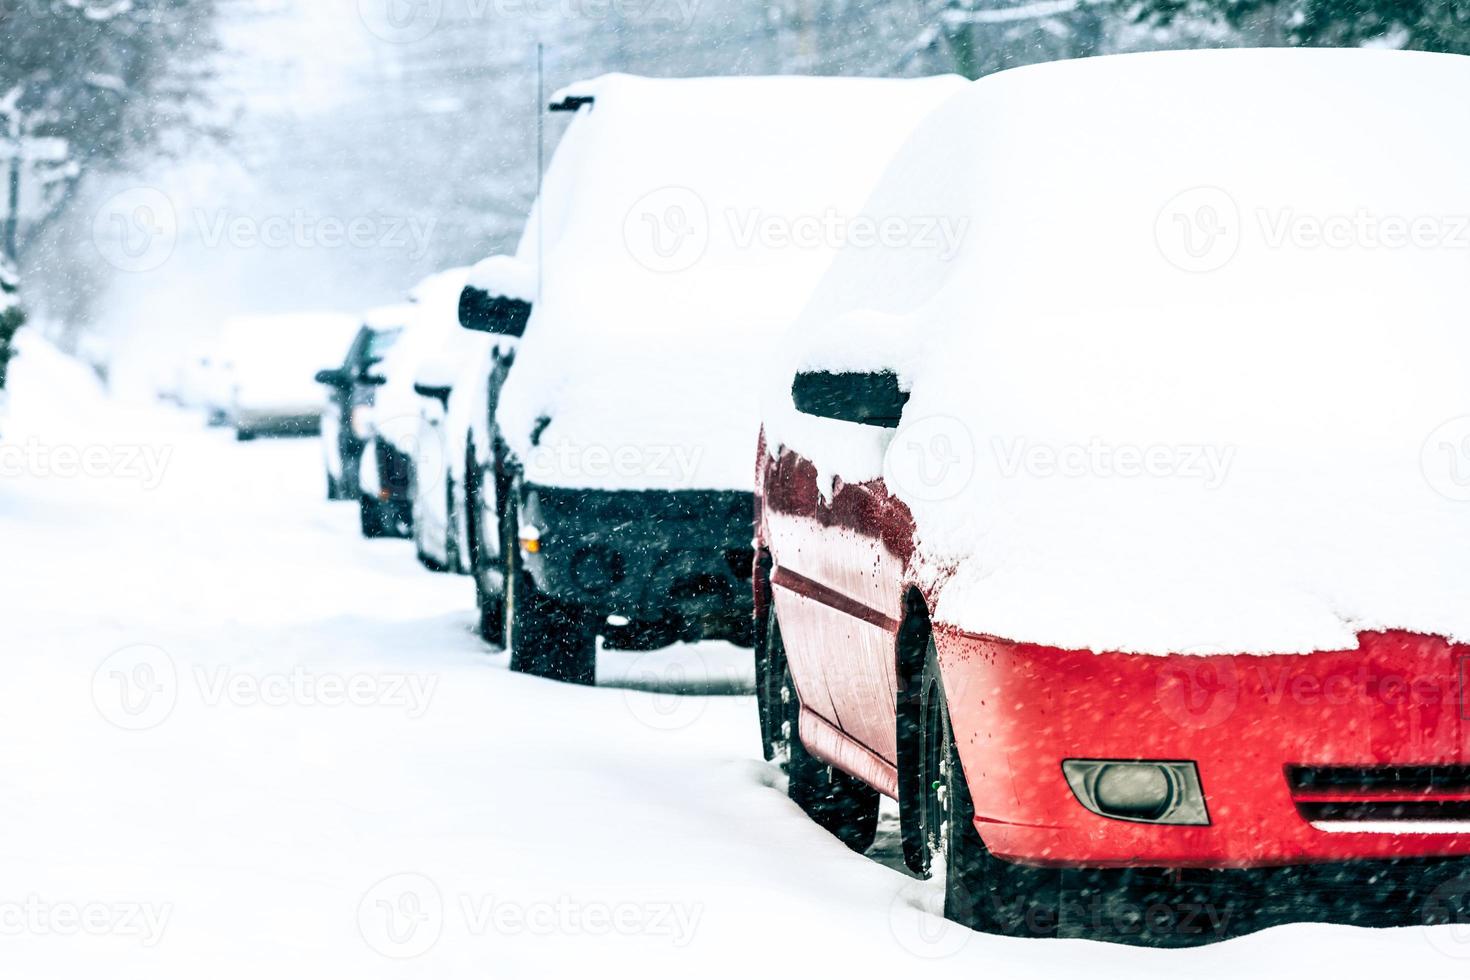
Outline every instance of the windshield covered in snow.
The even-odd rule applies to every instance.
[[[541,288],[499,405],[497,421],[505,438],[540,483],[607,488],[750,489],[759,400],[751,383],[771,338],[796,315],[836,250],[836,239],[821,232],[830,215],[849,215],[860,206],[889,157],[924,114],[965,83],[953,77],[918,80],[779,78],[663,80],[610,76],[573,88],[597,100],[580,111],[559,145],[517,256],[525,263],[539,263]],[[632,461],[620,468],[578,464],[586,450]]]
[[[1463,169],[1470,152],[1470,66],[1464,59],[1398,52],[1238,51],[1132,56],[1023,69],[983,80],[938,111],[897,158],[867,208],[871,216],[943,216],[966,231],[954,255],[911,248],[846,248],[805,314],[772,398],[771,437],[813,455],[824,474],[857,481],[887,475],[889,489],[912,507],[932,575],[948,577],[938,613],[971,630],[1061,646],[1098,649],[1287,652],[1355,647],[1357,630],[1394,626],[1470,638],[1467,487],[1452,451],[1470,432],[1462,407],[1470,363],[1470,186]],[[912,392],[898,435],[793,414],[789,372],[800,364],[831,369],[897,369]]]

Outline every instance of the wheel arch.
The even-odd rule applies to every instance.
[[[895,643],[897,780],[902,848],[906,865],[917,873],[922,872],[925,862],[919,811],[923,788],[919,762],[921,738],[921,705],[922,681],[932,629],[932,620],[927,600],[918,586],[910,585],[905,590],[902,601],[902,615]]]

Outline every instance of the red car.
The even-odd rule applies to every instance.
[[[1257,78],[1298,130],[1369,84],[1388,97],[1470,78],[1470,60],[1345,52],[1211,52],[1201,58],[1138,56],[1000,73],[957,98],[897,161],[869,209],[880,214],[936,213],[934,189],[978,183],[988,165],[947,148],[964,131],[1029,158],[1011,167],[1064,198],[1008,207],[982,187],[943,206],[990,218],[947,268],[911,249],[867,249],[839,258],[798,333],[828,337],[794,359],[768,416],[757,463],[757,679],[766,757],[785,762],[791,799],[856,851],[874,842],[880,795],[899,801],[904,859],[915,873],[944,870],[947,916],[985,931],[1188,944],[1300,918],[1376,925],[1465,921],[1470,909],[1470,645],[1454,641],[1461,561],[1438,543],[1463,517],[1419,473],[1419,445],[1464,396],[1439,387],[1439,360],[1465,366],[1449,315],[1418,308],[1395,322],[1396,333],[1355,353],[1358,293],[1320,300],[1324,326],[1235,318],[1225,342],[1252,346],[1216,387],[1194,344],[1232,358],[1182,302],[1220,310],[1248,287],[1308,290],[1370,265],[1388,283],[1405,254],[1254,248],[1245,228],[1234,267],[1182,269],[1155,233],[1155,211],[1196,174],[1189,105],[1209,106],[1221,147],[1279,120],[1246,90],[1236,112],[1227,79]],[[1187,454],[1079,452],[1071,475],[1056,433],[1120,432],[1124,423],[1173,433],[1240,433],[1237,458],[1223,489],[1181,484]],[[1093,263],[1119,262],[1120,292],[1182,300],[1154,325],[1143,305],[1115,314],[1108,294],[1058,286],[1003,305],[994,299],[1024,280],[1027,254],[1065,270],[1075,253]],[[874,460],[923,425],[920,466],[963,462],[965,484],[931,495]],[[1241,199],[1295,166],[1290,145],[1221,165],[1214,142],[1198,158]],[[1377,474],[1370,450],[1403,426],[1407,470],[1351,501],[1362,488],[1322,474]],[[1383,358],[1443,340],[1443,350],[1404,374],[1402,399],[1371,397],[1356,377],[1393,385]],[[1292,357],[1317,404],[1244,382]],[[1008,474],[1002,447],[1028,423],[1047,433],[1049,451]],[[1467,291],[1450,255],[1416,258],[1419,288]],[[1269,456],[1283,430],[1331,433],[1323,418],[1346,426],[1341,442]],[[1202,650],[1174,644],[1195,609],[1234,639]],[[1145,170],[1128,172],[1130,149],[1084,145],[1091,124],[1137,142]],[[1429,135],[1414,148],[1427,171],[1459,151]],[[1376,169],[1345,164],[1341,179],[1377,201]],[[1047,240],[1046,224],[1080,208],[1090,220]],[[1158,466],[1158,480],[1118,478],[1130,458]],[[1147,188],[1173,153],[1184,183]],[[1136,126],[1112,99],[1119,91],[1146,103]],[[1124,167],[1095,181],[1083,164],[1121,156]],[[1335,358],[1333,379],[1312,381],[1318,356]],[[972,597],[1010,596],[1019,614]],[[1470,446],[1429,438],[1426,454]],[[1048,179],[1073,165],[1077,189]],[[948,534],[980,521],[961,549]],[[1065,135],[1025,131],[1038,118]]]

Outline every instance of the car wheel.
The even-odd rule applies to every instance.
[[[506,517],[503,526],[509,533],[502,540],[502,550],[507,557],[506,564],[504,614],[509,627],[507,634],[511,670],[575,684],[595,685],[596,630],[591,618],[581,608],[538,592],[532,577],[522,566],[518,541],[518,513],[513,494],[506,504]]]
[[[329,472],[326,474],[327,488],[327,498],[330,502],[342,499],[342,490],[338,481]]]
[[[799,725],[800,703],[785,653],[778,622],[774,612],[767,619],[767,676],[779,678],[774,688],[763,691],[761,696],[773,700],[765,710],[780,723],[775,734],[777,761],[783,761],[788,777],[788,796],[814,821],[855,851],[864,852],[871,846],[876,836],[879,806],[879,793],[857,778],[826,764],[809,753],[801,742]]]
[[[359,500],[360,510],[360,526],[362,537],[371,539],[384,537],[390,534],[392,517],[382,505],[366,496],[361,496]]]
[[[445,527],[443,549],[446,570],[455,573],[463,572],[463,566],[460,559],[455,524],[452,484],[446,474],[446,488]]]
[[[236,429],[236,440],[242,442],[255,440],[257,434],[252,430],[246,429]]]
[[[1059,910],[1061,873],[1054,869],[1033,868],[1002,861],[991,854],[975,827],[973,802],[956,748],[934,641],[930,636],[921,689],[919,764],[923,789],[920,801],[920,828],[927,853],[929,874],[944,881],[945,917],[979,931],[1009,935],[1036,937],[1056,935]]]
[[[479,525],[484,513],[477,465],[472,456],[466,462],[465,515],[470,554],[467,564],[476,586],[476,602],[478,614],[478,632],[484,641],[503,648],[508,646],[505,612],[506,604],[504,569],[504,557],[502,553],[499,588],[494,581],[494,573]]]
[[[634,621],[622,626],[607,626],[604,633],[604,645],[606,649],[634,652],[645,652],[669,647],[680,639],[680,623],[672,618],[650,621]]]

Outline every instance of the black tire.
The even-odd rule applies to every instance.
[[[855,852],[864,852],[874,843],[879,813],[879,793],[864,782],[813,757],[801,742],[799,725],[800,703],[786,658],[777,617],[772,612],[767,618],[766,646],[767,676],[776,679],[774,685],[767,683],[759,693],[767,716],[777,722],[774,733],[774,755],[783,760],[788,779],[788,796],[814,821]]]
[[[387,536],[392,532],[391,521],[391,516],[382,505],[366,496],[361,496],[359,500],[360,520],[360,528],[363,538],[374,539]]]
[[[256,437],[256,432],[248,429],[236,429],[236,440],[239,442],[253,441]]]
[[[444,550],[446,572],[459,573],[463,567],[460,560],[454,513],[452,483],[446,472],[446,516]]]
[[[327,498],[330,502],[343,499],[341,486],[329,471],[326,475],[327,487]]]
[[[478,465],[471,452],[466,461],[465,512],[466,527],[470,553],[468,565],[476,586],[476,603],[478,615],[478,633],[484,641],[503,649],[508,648],[509,642],[506,632],[505,605],[505,547],[500,548],[499,569],[492,568],[494,561],[488,556],[480,526],[484,509],[479,488],[480,480]],[[495,588],[491,580],[495,571],[500,572],[500,588]],[[503,519],[500,539],[504,541]]]
[[[517,534],[518,516],[513,492],[506,502],[502,550],[507,557],[506,565],[504,614],[509,625],[507,636],[512,671],[580,685],[593,686],[596,681],[596,625],[582,608],[539,592],[531,575],[521,565]]]
[[[680,640],[681,625],[677,620],[667,618],[654,621],[633,621],[624,626],[606,627],[604,633],[604,645],[606,649],[635,652],[643,652],[666,648]]]
[[[1061,871],[1012,864],[993,857],[975,828],[972,798],[956,748],[934,641],[929,637],[921,690],[919,767],[923,777],[919,825],[927,851],[927,865],[931,873],[945,876],[945,917],[976,930],[1013,936],[1044,937],[1056,935],[1060,905]]]

